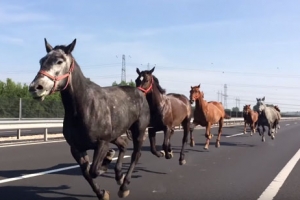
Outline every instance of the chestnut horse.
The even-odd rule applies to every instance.
[[[221,102],[211,101],[208,102],[204,100],[204,94],[200,89],[200,84],[197,86],[191,86],[190,95],[190,100],[191,104],[195,101],[196,106],[194,112],[194,119],[190,129],[190,146],[194,146],[195,144],[192,133],[194,128],[198,125],[204,126],[206,127],[206,131],[205,135],[206,139],[206,143],[204,149],[208,149],[210,140],[213,136],[210,131],[212,125],[216,123],[219,123],[218,135],[215,146],[220,148],[220,139],[224,122],[224,119],[230,119],[230,116],[227,115]]]
[[[153,74],[155,67],[150,70],[140,71],[138,67],[136,70],[138,76],[135,81],[138,88],[143,91],[149,104],[150,110],[150,124],[148,128],[148,135],[150,142],[151,150],[152,154],[158,157],[165,156],[166,160],[172,158],[173,156],[170,139],[174,132],[175,125],[176,126],[182,125],[184,132],[182,142],[182,146],[180,154],[179,162],[180,166],[186,163],[184,152],[184,148],[187,141],[188,136],[188,132],[190,128],[190,124],[192,111],[191,105],[188,98],[182,94],[172,93],[166,94],[166,91],[160,86],[159,81]],[[156,135],[156,131],[164,131],[163,151],[159,152],[156,149],[156,143],[155,139]]]
[[[258,118],[258,114],[257,112],[252,110],[251,107],[250,103],[249,105],[245,105],[244,108],[243,113],[244,111],[244,118],[245,122],[244,129],[244,134],[246,134],[246,124],[249,124],[250,125],[251,133],[250,135],[252,136],[256,131]]]

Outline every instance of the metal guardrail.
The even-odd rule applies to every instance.
[[[21,130],[32,129],[44,129],[44,141],[48,141],[48,129],[51,128],[62,128],[63,126],[63,120],[61,119],[56,119],[54,120],[26,120],[12,121],[14,120],[6,121],[0,121],[0,130],[17,130],[17,139],[21,139]],[[242,118],[233,118],[229,119],[225,119],[224,122],[226,125],[231,124],[244,123],[244,119]],[[284,117],[280,119],[283,120],[293,120],[300,119],[300,117]],[[190,120],[193,121],[193,120],[194,119]]]

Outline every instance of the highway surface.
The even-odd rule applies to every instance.
[[[182,132],[178,131],[173,135],[172,142],[174,153],[174,158],[170,160],[154,157],[149,151],[149,143],[147,138],[144,145],[141,159],[135,170],[130,186],[130,195],[125,199],[132,200],[177,200],[190,199],[225,200],[293,200],[300,199],[300,165],[299,161],[300,155],[300,137],[299,133],[300,121],[281,121],[281,128],[273,141],[266,133],[266,143],[261,142],[261,138],[257,133],[252,137],[248,134],[242,135],[243,126],[224,128],[220,148],[214,148],[214,142],[217,137],[213,137],[209,151],[203,149],[205,139],[203,129],[195,130],[196,147],[187,146],[186,158],[187,164],[181,167],[178,163]],[[53,199],[72,200],[97,200],[89,185],[82,176],[80,171],[70,154],[68,145],[64,141],[59,142],[52,142],[19,146],[0,147],[0,199],[11,200],[21,199],[26,200],[49,200]],[[114,180],[113,162],[111,168],[107,173],[96,179],[102,189],[110,190],[110,200],[119,199],[117,195],[119,187]],[[157,135],[158,147],[162,142],[162,133]],[[130,158],[126,157],[123,168],[127,169]],[[131,142],[126,155],[130,156],[132,147]],[[212,132],[215,136],[218,128],[213,128]],[[55,170],[48,175],[48,170]],[[62,169],[68,167],[70,169]]]

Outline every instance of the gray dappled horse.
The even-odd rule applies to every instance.
[[[109,193],[105,190],[101,190],[94,180],[99,175],[103,169],[103,162],[107,164],[113,159],[106,156],[109,154],[109,143],[116,145],[119,150],[119,154],[115,168],[115,179],[120,186],[118,194],[121,198],[128,196],[129,192],[128,186],[130,182],[133,171],[141,155],[141,149],[146,128],[150,122],[150,112],[148,103],[146,97],[139,89],[129,86],[123,86],[101,87],[85,77],[72,54],[76,43],[76,39],[69,45],[59,45],[52,47],[45,38],[45,46],[47,54],[40,60],[40,69],[29,87],[29,90],[34,99],[42,100],[47,96],[59,91],[60,93],[65,112],[63,124],[63,134],[70,147],[71,154],[80,166],[83,175],[92,188],[99,200],[109,200]],[[126,130],[130,130],[132,134],[133,146],[133,152],[131,157],[130,166],[125,176],[122,172],[122,168],[123,158],[126,151],[127,143],[121,136]],[[90,167],[87,150],[94,150],[93,161]]]
[[[272,139],[275,139],[275,135],[273,134],[277,133],[277,125],[279,121],[278,113],[277,112],[275,109],[276,108],[266,106],[265,102],[265,97],[261,98],[263,99],[257,98],[257,101],[256,108],[259,115],[258,119],[257,128],[259,133],[262,137],[262,141],[265,142],[265,135],[264,137],[265,127],[263,126],[267,126],[268,128],[268,135],[271,136]],[[263,131],[261,135],[261,133],[260,128],[258,127],[262,126]]]

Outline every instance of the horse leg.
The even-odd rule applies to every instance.
[[[99,200],[109,200],[109,195],[108,191],[102,190],[101,191],[97,183],[95,183],[89,173],[90,166],[89,162],[89,158],[86,151],[82,152],[77,151],[74,147],[71,147],[71,153],[73,157],[79,165],[81,169],[82,174],[89,184],[97,196]]]
[[[251,124],[251,128],[250,126],[251,130],[250,136],[252,136],[255,130],[254,127],[255,126],[253,122]]]
[[[150,143],[150,147],[151,151],[152,154],[158,157],[162,157],[165,156],[165,152],[163,151],[157,151],[156,148],[156,130],[153,128],[148,128],[148,135]]]
[[[165,157],[166,159],[170,159],[174,156],[173,155],[172,151],[168,151],[170,150],[170,140],[172,129],[170,129],[170,128],[166,126],[164,129],[164,139],[162,147],[163,147],[163,151],[165,152]]]
[[[222,119],[224,118],[220,119],[219,123],[218,136],[216,140],[215,147],[218,148],[220,147],[220,140],[222,132],[222,128],[224,123],[224,119]]]
[[[92,164],[89,171],[91,177],[94,178],[95,178],[101,174],[100,169],[100,168],[108,150],[109,146],[108,147],[108,142],[103,140],[99,140],[101,141],[98,141],[98,144],[94,151],[93,160]]]
[[[190,123],[189,124],[188,119],[186,119],[182,124],[184,131],[183,137],[182,140],[182,146],[180,154],[179,163],[181,165],[187,164],[186,163],[184,151],[186,143],[187,143],[188,131],[190,128],[189,129]]]
[[[206,127],[206,134],[205,132],[206,141],[204,149],[207,150],[208,150],[210,140],[212,137],[211,133],[210,132],[211,125],[209,122]]]
[[[174,131],[175,130],[171,129],[170,132],[168,140],[168,153],[171,158],[173,158],[173,153],[171,145],[171,141],[170,143],[171,139],[172,135],[173,137]],[[186,141],[187,143],[187,139],[186,137]]]
[[[115,154],[115,151],[112,149],[110,149],[107,153],[107,154],[102,163],[102,166],[100,168],[100,175],[106,172],[110,163],[111,163],[113,158]]]
[[[124,180],[125,176],[126,175],[122,174],[122,170],[123,158],[125,154],[127,145],[128,145],[127,141],[123,138],[122,137],[118,137],[117,139],[111,142],[111,143],[115,144],[118,148],[119,149],[119,153],[118,157],[117,162],[114,169],[115,173],[115,180],[116,180],[118,185],[122,185]]]
[[[131,162],[129,168],[122,184],[119,189],[118,195],[120,198],[124,198],[128,196],[130,192],[129,188],[128,190],[128,185],[130,184],[131,176],[136,164],[137,164],[139,159],[141,155],[141,150],[143,143],[143,138],[145,133],[145,129],[141,129],[141,127],[138,127],[138,124],[140,123],[136,123],[131,127],[133,146],[133,152],[131,158]]]
[[[262,137],[262,142],[265,142],[265,138],[264,134],[265,132],[265,128],[263,124],[262,128],[263,130],[261,135]]]
[[[246,120],[244,123],[244,134],[248,133],[246,131]]]
[[[193,132],[194,128],[198,125],[194,122],[190,125],[189,131],[190,129],[190,146],[193,147],[195,146],[195,142],[193,136]]]

